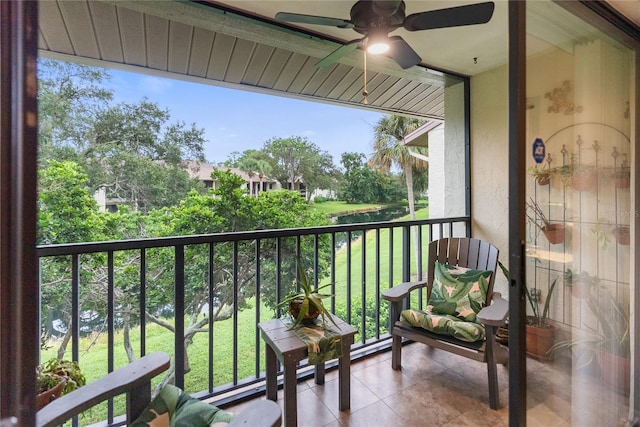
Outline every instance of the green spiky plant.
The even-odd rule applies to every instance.
[[[544,302],[541,309],[539,300],[534,299],[528,286],[525,286],[525,293],[530,306],[532,310],[532,315],[528,316],[528,323],[529,325],[541,328],[545,328],[549,327],[547,322],[550,304],[553,293],[560,277],[557,277],[551,284]],[[499,266],[509,282],[510,278],[508,269],[499,261],[498,262]]]
[[[332,297],[334,295],[319,293],[323,289],[332,285],[331,283],[318,287],[314,289],[312,283],[309,279],[305,271],[299,258],[297,258],[297,265],[299,290],[293,291],[288,294],[278,303],[277,307],[287,307],[290,311],[291,304],[297,301],[300,306],[297,316],[291,315],[295,319],[288,329],[292,329],[311,317],[312,314],[318,313],[322,320],[322,326],[327,327],[327,318],[339,329],[337,324],[329,311],[328,311],[321,300]]]

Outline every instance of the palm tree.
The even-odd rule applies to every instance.
[[[428,171],[428,162],[415,157],[404,144],[405,137],[425,123],[423,119],[412,118],[396,115],[389,115],[380,119],[374,128],[375,136],[373,145],[374,153],[369,161],[370,167],[387,172],[395,165],[402,170],[407,188],[407,195],[411,219],[415,219],[415,207],[413,174]],[[427,155],[427,150],[420,147],[414,147],[413,151],[418,154]]]
[[[257,168],[257,161],[250,157],[242,158],[238,164],[238,168],[242,171],[247,173],[249,177],[249,181],[248,185],[249,189],[249,195],[253,197],[253,178],[256,174]]]
[[[259,183],[260,181],[257,196],[262,189],[263,182],[263,178],[270,173],[271,173],[272,169],[271,165],[268,161],[261,159],[256,159],[255,167],[259,177]]]
[[[375,136],[373,145],[374,153],[369,161],[371,167],[388,173],[393,165],[397,166],[402,170],[407,188],[407,195],[411,220],[415,218],[414,183],[413,178],[414,172],[426,172],[428,168],[428,162],[415,157],[404,143],[406,136],[424,124],[424,120],[396,115],[390,115],[380,119],[374,128]],[[420,263],[418,247],[418,228],[413,226],[416,266]],[[428,150],[416,147],[413,152],[426,156]]]

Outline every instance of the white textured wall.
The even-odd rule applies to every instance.
[[[445,88],[445,124],[429,132],[429,214],[431,218],[437,218],[461,216],[465,215],[465,165],[464,134],[464,89],[463,84],[458,84]],[[457,234],[465,232],[462,225],[460,230],[454,230]]]
[[[506,263],[508,256],[508,124],[507,120],[508,94],[508,71],[506,66],[474,76],[471,81],[471,180],[473,231],[473,237],[489,241],[500,249],[500,260]],[[506,297],[508,294],[507,282],[500,273],[496,280],[495,289]]]

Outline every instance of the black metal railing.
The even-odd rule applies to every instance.
[[[299,229],[264,230],[162,238],[39,246],[42,298],[41,313],[49,331],[60,336],[55,345],[70,348],[70,356],[82,366],[89,352],[104,352],[103,366],[89,368],[107,373],[150,351],[165,351],[173,355],[172,371],[163,381],[170,382],[201,398],[213,397],[224,404],[262,391],[260,383],[264,381],[264,349],[256,324],[284,314],[276,306],[277,301],[295,286],[296,262],[301,261],[316,285],[331,282],[330,310],[360,330],[351,357],[388,347],[389,327],[388,308],[380,296],[381,292],[397,283],[422,277],[426,256],[422,249],[428,241],[442,237],[463,237],[468,235],[469,217],[324,226]],[[110,425],[122,410],[117,403],[109,402],[106,417]],[[81,340],[90,348],[80,348]]]

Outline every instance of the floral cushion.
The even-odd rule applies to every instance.
[[[207,427],[214,423],[222,422],[226,423],[230,422],[232,418],[232,414],[224,411],[214,406],[201,401],[190,396],[177,387],[168,384],[163,387],[155,398],[150,403],[143,412],[130,426],[171,427]]]
[[[476,315],[485,304],[487,295],[491,271],[470,269],[458,266],[453,266],[436,261],[434,268],[434,281],[428,304],[427,311],[436,314],[451,315],[470,322],[476,321]]]
[[[423,311],[409,309],[401,312],[401,320],[406,322],[414,326],[422,328],[438,334],[449,335],[462,341],[471,342],[482,340],[485,338],[485,329],[483,325],[479,323],[464,321],[456,316],[435,314]]]

